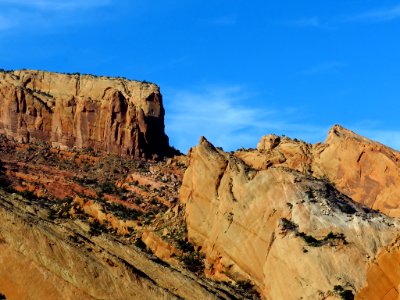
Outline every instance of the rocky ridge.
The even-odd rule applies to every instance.
[[[400,223],[394,219],[354,202],[348,197],[337,190],[328,181],[309,176],[288,167],[267,167],[256,168],[237,157],[216,148],[203,138],[198,146],[191,149],[189,156],[190,160],[182,185],[180,197],[182,202],[186,204],[186,217],[189,239],[201,247],[206,256],[206,271],[209,277],[221,280],[251,280],[259,289],[266,299],[297,299],[300,295],[307,299],[324,299],[345,291],[349,294],[355,294],[367,284],[367,269],[380,250],[393,241],[398,235]]]
[[[236,156],[255,168],[264,169],[272,167],[286,167],[319,178],[325,178],[334,184],[337,189],[354,200],[393,217],[400,216],[400,167],[400,153],[386,146],[363,137],[336,124],[330,129],[325,143],[310,144],[294,139],[272,135],[263,137],[255,150],[237,152]]]
[[[0,298],[4,295],[9,299],[276,299],[398,299],[400,287],[399,258],[399,152],[336,125],[329,132],[325,142],[312,145],[299,140],[271,135],[262,138],[257,148],[226,153],[203,138],[186,156],[164,157],[173,153],[164,132],[162,99],[157,85],[123,79],[25,70],[0,73],[0,231]]]

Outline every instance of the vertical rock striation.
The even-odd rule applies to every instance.
[[[38,71],[23,70],[19,71],[0,72],[0,133],[15,138],[21,142],[40,141],[49,142],[58,147],[65,147],[92,148],[97,151],[133,157],[137,158],[164,155],[169,152],[168,138],[164,131],[164,110],[159,87],[152,83],[133,81],[120,78],[97,77],[89,75],[71,75]]]

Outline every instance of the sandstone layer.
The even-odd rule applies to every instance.
[[[372,208],[381,211],[390,216],[396,217],[400,216],[400,152],[361,136],[336,124],[331,129],[325,142],[312,145],[299,140],[269,135],[262,138],[256,150],[238,152],[236,155],[255,168],[286,167],[315,177],[327,179],[334,184],[337,189],[351,198]]]
[[[0,72],[0,133],[14,138],[21,142],[40,141],[48,142],[57,147],[66,148],[92,148],[97,151],[135,157],[162,155],[167,154],[170,150],[167,137],[164,131],[164,110],[159,87],[152,83],[133,81],[120,78],[97,77],[89,75],[73,75],[36,71],[23,70],[19,71]]]
[[[178,190],[185,167],[185,157],[177,157],[159,161],[139,160],[113,155],[101,156],[93,151],[74,149],[67,150],[55,149],[46,144],[38,143],[21,144],[12,139],[0,135],[0,297],[3,293],[9,299],[217,299],[243,299],[241,291],[221,283],[206,280],[202,273],[202,262],[193,258],[200,257],[191,245],[187,243],[184,219],[184,208],[177,202]]]
[[[189,154],[190,163],[183,180],[180,197],[182,202],[186,203],[186,217],[189,238],[206,254],[207,272],[210,277],[222,280],[251,280],[259,289],[266,299],[324,299],[337,296],[345,292],[355,294],[367,284],[367,268],[379,251],[397,238],[399,227],[398,221],[352,201],[327,182],[288,168],[251,166],[236,156],[217,149],[203,138],[198,146],[192,148]],[[304,161],[309,158],[309,148],[301,143],[295,143],[290,149],[296,148],[291,157],[295,159],[291,168],[303,170],[308,166]],[[280,145],[275,143],[274,148]]]
[[[45,211],[30,201],[14,194],[9,196],[0,190],[0,220],[2,225],[0,229],[0,277],[0,291],[10,299],[183,299],[230,299],[229,292],[219,290],[200,278],[195,277],[185,270],[173,268],[159,262],[150,255],[139,248],[128,244],[119,238],[108,235],[93,236],[87,233],[86,225],[82,222],[70,220],[49,220]]]

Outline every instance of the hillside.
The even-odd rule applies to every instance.
[[[62,74],[37,71],[0,72],[0,293],[8,299],[383,299],[397,299],[399,295],[400,274],[397,267],[400,262],[399,241],[400,181],[399,152],[337,125],[332,127],[324,143],[311,144],[291,138],[269,135],[262,137],[256,149],[243,149],[229,153],[215,147],[204,137],[185,157],[170,147],[164,131],[164,110],[160,91],[157,85],[117,78]]]

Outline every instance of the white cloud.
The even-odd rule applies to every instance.
[[[104,7],[112,2],[109,0],[79,0],[29,0],[0,0],[0,31],[13,33],[15,29],[34,30],[40,29],[40,32],[47,32],[42,29],[49,30],[60,27],[90,20],[90,12],[96,8]]]
[[[400,5],[398,5],[393,7],[382,9],[377,9],[364,12],[351,16],[347,17],[342,20],[345,22],[380,22],[391,21],[399,18],[400,16]]]
[[[269,107],[265,105],[255,104],[261,102],[252,100],[262,97],[241,86],[203,86],[188,90],[181,90],[169,92],[164,92],[164,104],[166,108],[166,132],[170,138],[170,144],[186,153],[190,147],[197,145],[200,137],[204,136],[216,146],[222,146],[226,151],[235,150],[241,147],[254,148],[263,135],[274,133],[280,135],[284,134],[292,138],[297,138],[312,143],[324,141],[330,128],[333,124],[323,124],[317,125],[312,122],[313,117],[301,110],[283,106],[276,108]],[[357,133],[386,145],[395,149],[400,149],[400,131],[379,129],[380,124],[368,121],[347,127]]]
[[[198,144],[200,136],[204,136],[216,146],[221,146],[226,150],[233,150],[243,147],[255,147],[262,136],[271,133],[284,134],[314,142],[315,141],[324,139],[328,128],[309,125],[300,121],[292,121],[298,119],[298,112],[290,108],[282,107],[278,109],[268,108],[257,105],[251,100],[258,96],[241,86],[215,87],[204,87],[193,90],[183,90],[170,93],[164,93],[164,104],[166,108],[166,131],[170,138],[171,144],[185,153],[189,148]]]
[[[97,7],[106,5],[110,3],[110,0],[65,0],[0,0],[0,6],[6,6],[16,8],[32,8],[40,10],[72,10],[86,8]]]
[[[350,15],[334,16],[330,18],[324,20],[317,16],[311,17],[307,17],[299,19],[283,22],[284,25],[302,28],[302,27],[330,29],[335,29],[339,26],[348,23],[362,23],[368,22],[373,23],[394,21],[400,18],[400,5],[390,7],[386,8],[377,8],[370,10],[357,13]]]

